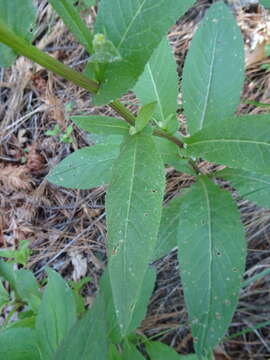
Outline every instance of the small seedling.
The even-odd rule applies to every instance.
[[[0,257],[3,257],[9,259],[10,263],[23,265],[24,266],[26,265],[28,261],[31,254],[31,250],[29,248],[29,241],[27,240],[21,240],[18,249],[14,250],[0,250]]]
[[[65,131],[62,131],[59,125],[58,124],[51,130],[47,130],[45,133],[45,135],[50,136],[59,136],[59,141],[61,142],[68,143],[72,143],[72,137],[71,135],[73,131],[73,126],[71,125],[68,126]]]

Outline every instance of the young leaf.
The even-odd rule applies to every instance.
[[[246,248],[244,232],[237,207],[229,192],[222,190],[205,176],[199,176],[197,182],[182,198],[179,214],[178,239],[178,253],[185,299],[188,310],[195,348],[198,355],[204,355],[221,341],[229,325],[236,306],[245,262]]]
[[[262,207],[270,208],[270,181],[269,176],[254,173],[238,169],[233,169],[227,168],[217,173],[214,175],[230,182],[232,186],[236,189],[240,196],[248,200],[253,202]]]
[[[181,159],[178,146],[170,141],[164,138],[159,137],[155,137],[155,139],[154,139],[160,153],[165,164],[172,166],[178,171],[189,174],[194,175],[194,171],[188,166],[188,160],[184,159]]]
[[[228,7],[221,1],[220,1],[211,6],[199,27],[192,41],[185,63],[183,74],[183,102],[185,113],[187,117],[189,133],[192,134],[197,131],[208,125],[220,122],[234,113],[239,102],[244,80],[244,48],[241,33],[235,19]]]
[[[36,322],[36,328],[42,355],[45,359],[51,359],[53,354],[59,346],[61,342],[67,335],[70,329],[74,324],[76,320],[76,307],[74,298],[71,290],[59,274],[48,268],[48,284],[43,295],[42,300]]]
[[[90,57],[90,62],[97,63],[105,63],[103,64],[111,63],[113,62],[122,60],[121,56],[119,52],[115,47],[112,42],[105,37],[104,34],[96,34],[94,37],[93,44],[93,48],[94,54]]]
[[[119,152],[119,146],[115,144],[109,144],[105,145],[101,144],[96,146],[86,147],[74,152],[63,160],[52,170],[48,176],[49,181],[57,185],[69,188],[82,189],[88,189],[108,183],[111,177],[111,170],[113,163]]]
[[[34,330],[25,328],[19,328],[17,329],[11,329],[0,332],[0,358],[4,360],[4,359],[9,360],[41,360],[38,347],[36,337]]]
[[[172,53],[172,50],[165,36],[156,50],[155,50],[146,66],[144,71],[133,89],[137,96],[143,104],[146,104],[155,101],[158,103],[153,115],[156,121],[160,123],[161,127],[166,126],[166,119],[172,114],[176,114],[177,106],[178,84],[178,77],[176,67],[176,62]]]
[[[133,87],[140,74],[141,74],[152,53],[166,33],[171,25],[193,4],[194,0],[170,1],[168,7],[168,1],[160,0],[110,0],[112,1],[101,0],[95,27],[95,33],[103,33],[114,45],[122,57],[122,61],[116,62],[109,64],[105,73],[105,79],[95,99],[96,104],[101,105],[109,102],[113,99],[119,98],[126,91]]]
[[[51,5],[52,5],[54,9],[62,19],[69,30],[73,33],[76,38],[86,49],[90,54],[92,51],[92,45],[93,37],[90,30],[87,27],[83,21],[78,11],[75,7],[70,0],[48,0]]]
[[[32,40],[32,33],[29,31],[34,24],[36,17],[36,10],[33,4],[33,0],[24,0],[23,7],[20,0],[0,0],[0,18],[13,32],[26,40]],[[17,55],[12,49],[1,43],[0,44],[0,67],[7,67],[11,65],[15,60]]]
[[[121,148],[120,154],[113,168],[112,179],[107,194],[106,206],[107,216],[107,225],[109,241],[109,262],[108,266],[116,312],[122,335],[127,335],[134,313],[134,309],[139,300],[143,283],[149,262],[152,257],[157,238],[157,234],[160,220],[164,187],[165,183],[163,162],[157,150],[153,138],[140,133],[126,138]]]
[[[164,138],[159,137],[155,137],[155,142],[161,155],[165,165],[173,166],[177,171],[194,175],[194,171],[188,166],[188,160],[186,159],[182,159],[180,156],[179,147],[175,144],[168,140]]]
[[[155,107],[156,107],[156,102],[152,102],[143,106],[139,111],[137,118],[136,117],[135,127],[131,127],[130,132],[131,135],[133,135],[143,130],[151,119],[153,115]]]
[[[108,343],[105,314],[105,305],[103,297],[99,294],[96,299],[91,309],[86,312],[82,319],[77,321],[75,325],[64,339],[57,351],[54,355],[53,359],[58,360],[72,360],[76,359],[85,360],[108,360]]]
[[[71,119],[78,127],[85,131],[96,134],[107,135],[128,135],[129,129],[129,125],[124,121],[114,117],[106,116],[93,115],[87,116],[82,115],[80,116],[72,116]]]
[[[31,253],[31,251],[29,248],[29,241],[27,240],[21,240],[19,244],[19,248],[15,250],[0,250],[0,257],[2,257],[12,259],[11,263],[20,264],[25,266]]]
[[[34,312],[37,313],[39,309],[41,294],[39,290],[39,286],[33,274],[30,270],[22,269],[15,272],[16,280],[15,284],[18,295],[22,300],[29,304]]]
[[[186,138],[187,148],[187,154],[201,157],[207,160],[235,168],[241,168],[245,170],[266,174],[270,174],[270,139],[267,131],[270,126],[270,120],[269,115],[248,115],[245,116],[230,118],[222,123],[209,126],[195,134],[190,138]]]
[[[174,349],[160,342],[156,341],[146,342],[146,348],[147,352],[150,357],[151,360],[162,360],[166,359],[175,360],[185,359],[185,357],[181,357],[180,355],[176,353]]]

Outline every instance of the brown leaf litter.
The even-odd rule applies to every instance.
[[[78,148],[93,144],[84,132],[74,127],[72,144],[59,143],[58,137],[46,137],[45,132],[57,124],[64,129],[70,124],[65,106],[69,104],[72,108],[71,115],[83,113],[113,115],[108,107],[96,108],[91,105],[91,96],[85,91],[76,87],[25,59],[20,56],[11,69],[0,69],[0,247],[17,246],[19,241],[25,239],[29,240],[33,252],[28,265],[40,279],[46,265],[50,265],[68,279],[78,279],[86,275],[93,280],[83,288],[87,304],[93,298],[106,263],[106,233],[104,203],[105,187],[100,187],[87,191],[74,190],[57,187],[47,182],[46,175],[59,161]],[[147,315],[139,330],[149,337],[156,338],[172,346],[179,352],[183,354],[192,352],[192,340],[179,276],[176,252],[172,252],[153,264],[157,271],[156,286],[149,305]],[[250,327],[249,332],[227,340],[216,349],[216,359],[266,359],[270,357],[270,325],[257,329],[253,328],[268,319],[270,311],[269,274],[242,289],[237,310],[227,334],[231,335]],[[269,62],[264,50],[264,45],[269,39],[269,12],[258,6],[242,8],[237,6],[234,10],[245,39],[246,55],[246,79],[243,99],[270,103],[270,74],[261,68],[262,64]],[[54,16],[52,9],[45,0],[38,0],[39,16],[36,45],[56,58],[82,72],[88,58],[87,54],[68,32],[62,22]],[[245,279],[249,279],[253,276],[270,267],[270,210],[261,209],[246,201],[240,201],[239,206],[246,229],[249,249]],[[191,39],[201,18],[212,1],[201,0],[170,30],[169,37],[177,60],[179,76],[181,81],[183,63]],[[167,174],[166,202],[192,183],[192,177],[169,168]],[[266,110],[242,102],[237,111],[242,114],[256,114]],[[130,93],[122,99],[134,113],[137,109],[134,94]],[[213,172],[213,165],[203,161],[199,166],[206,172]],[[90,14],[84,14],[90,28],[96,13],[93,8]],[[180,112],[179,120],[183,129],[186,121]]]

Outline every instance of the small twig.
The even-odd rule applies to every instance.
[[[65,248],[62,249],[53,257],[43,266],[38,270],[35,273],[35,275],[37,275],[44,271],[46,267],[56,260],[57,258],[65,252],[66,252],[68,248],[76,242],[79,238],[90,230],[91,230],[93,226],[97,223],[104,217],[105,217],[105,213],[103,213],[94,221],[93,221],[91,225],[85,229],[71,240],[68,244],[63,247]]]

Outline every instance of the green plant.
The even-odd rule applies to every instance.
[[[268,9],[269,7],[270,9],[270,4],[268,0],[260,0],[260,2],[264,7]]]
[[[49,181],[57,185],[80,189],[87,189],[109,183],[106,199],[108,238],[108,267],[101,281],[100,290],[92,308],[75,325],[75,313],[70,296],[64,304],[69,315],[64,326],[57,311],[52,314],[50,306],[57,296],[53,291],[43,297],[43,312],[38,321],[39,352],[28,357],[32,359],[144,359],[135,346],[146,339],[134,334],[145,314],[148,301],[154,286],[155,274],[149,263],[165,254],[177,245],[182,283],[196,352],[198,359],[212,358],[212,350],[223,338],[229,325],[236,306],[245,264],[246,250],[244,231],[237,206],[230,192],[223,190],[216,179],[228,180],[241,196],[262,206],[269,207],[270,142],[267,129],[270,124],[269,115],[236,116],[235,112],[240,99],[244,78],[244,63],[243,42],[240,31],[231,12],[223,2],[216,2],[206,14],[193,39],[184,66],[182,87],[184,113],[187,119],[188,136],[179,135],[176,115],[178,88],[176,66],[166,36],[167,29],[193,4],[193,0],[172,1],[154,0],[101,0],[93,33],[87,28],[79,15],[77,7],[67,0],[48,0],[91,57],[83,75],[67,67],[43,53],[22,38],[30,39],[28,30],[34,19],[23,19],[18,31],[13,15],[14,6],[21,8],[20,0],[0,0],[0,5],[10,12],[10,22],[6,25],[0,11],[0,41],[4,44],[0,49],[5,66],[15,59],[12,49],[91,92],[96,105],[108,104],[122,119],[104,116],[74,116],[70,119],[81,129],[100,136],[99,144],[76,151],[61,162],[48,176]],[[177,170],[193,175],[194,184],[162,209],[165,183],[165,165],[174,166]],[[129,89],[133,89],[142,104],[136,117],[117,99]],[[162,350],[171,359],[180,357],[172,350],[156,342],[150,345],[146,343],[146,349],[155,360]],[[223,170],[204,175],[200,172],[200,159],[228,166]],[[30,0],[23,6],[34,12]],[[55,323],[60,325],[58,337],[55,331]],[[58,317],[51,322],[51,315]]]
[[[8,313],[2,326],[0,334],[0,352],[1,358],[10,359],[48,359],[60,343],[76,320],[81,313],[81,308],[77,307],[79,294],[73,292],[59,275],[51,269],[47,270],[49,276],[45,291],[41,292],[41,286],[36,280],[32,272],[26,269],[14,270],[12,264],[0,260],[0,278],[9,285],[10,291],[8,292],[1,282],[1,295],[0,299],[6,299],[0,303],[2,309],[8,306]],[[17,314],[17,321],[12,320],[12,316]]]
[[[56,124],[53,129],[45,131],[45,135],[50,136],[59,136],[59,141],[66,143],[72,143],[73,140],[72,139],[71,135],[73,131],[73,126],[71,125],[68,126],[65,131],[61,131],[60,125]]]
[[[13,260],[12,262],[16,264],[26,265],[31,254],[31,250],[29,248],[29,241],[27,240],[21,240],[18,249],[14,250],[0,250],[0,257],[8,258]]]

